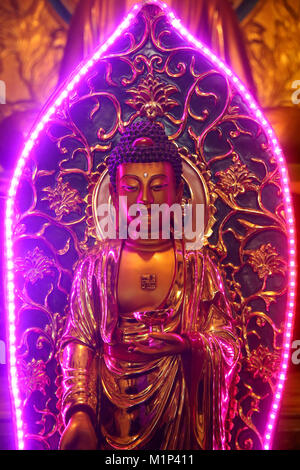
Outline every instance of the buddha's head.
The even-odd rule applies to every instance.
[[[126,212],[128,221],[132,218],[128,217],[128,207],[134,204],[142,204],[146,207],[150,215],[151,204],[165,204],[169,206],[182,201],[183,184],[181,179],[182,171],[182,161],[176,145],[169,140],[160,124],[146,120],[136,122],[127,128],[120,140],[107,160],[108,170],[110,177],[110,191],[116,209],[120,196],[126,196],[127,204]]]

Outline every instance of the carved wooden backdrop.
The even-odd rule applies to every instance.
[[[92,190],[105,167],[104,160],[119,139],[121,130],[138,117],[151,115],[164,124],[166,132],[201,170],[209,187],[213,225],[208,242],[212,254],[222,271],[230,299],[241,344],[241,355],[231,392],[230,407],[226,425],[228,449],[260,449],[277,380],[282,349],[282,336],[285,314],[287,283],[287,234],[279,170],[265,131],[253,116],[235,87],[198,51],[189,45],[170,25],[161,9],[148,7],[140,12],[130,27],[85,76],[46,126],[31,154],[21,178],[15,202],[14,240],[17,298],[18,371],[20,376],[27,449],[57,448],[61,424],[58,418],[59,398],[59,372],[56,357],[58,344],[68,306],[68,299],[74,267],[79,256],[95,243],[95,234],[92,217]]]

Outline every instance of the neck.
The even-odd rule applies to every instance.
[[[136,240],[130,239],[126,239],[125,242],[125,247],[139,251],[163,251],[171,248],[173,244],[173,240],[171,239],[142,239],[140,238]]]

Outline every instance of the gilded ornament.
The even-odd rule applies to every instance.
[[[251,251],[246,249],[244,253],[249,255],[248,262],[252,267],[254,271],[258,274],[259,278],[262,279],[275,274],[280,274],[284,275],[286,271],[286,263],[279,255],[275,247],[270,244],[272,243],[268,243],[260,246],[260,248],[256,250]]]
[[[77,190],[71,187],[71,185],[67,182],[64,183],[62,180],[58,180],[57,185],[53,188],[51,187],[47,187],[42,190],[48,194],[41,200],[45,200],[49,201],[49,205],[50,209],[54,211],[58,219],[60,219],[64,216],[69,214],[72,212],[80,212],[81,210],[80,204],[83,202]]]
[[[271,380],[275,380],[280,369],[280,355],[275,352],[270,352],[269,348],[259,345],[258,348],[254,349],[246,361],[246,366],[247,370],[251,372],[254,378],[261,377],[263,382],[267,382]]]
[[[47,257],[43,251],[37,247],[32,251],[28,252],[25,258],[16,258],[16,271],[23,273],[25,279],[33,284],[39,279],[43,279],[45,275],[52,274],[53,276],[53,269],[55,269],[55,265],[53,260]]]
[[[219,177],[218,186],[225,194],[229,195],[234,198],[235,198],[239,195],[244,193],[248,190],[257,190],[257,177],[251,172],[249,170],[245,164],[242,164],[238,159],[238,161],[225,170],[215,173]]]
[[[128,104],[138,111],[141,116],[145,116],[150,119],[153,120],[160,116],[164,116],[167,111],[178,105],[178,102],[171,98],[169,96],[179,91],[176,86],[164,83],[150,73],[146,78],[141,80],[138,86],[127,90],[127,93],[133,94],[133,98],[126,101],[127,105]]]
[[[21,361],[20,374],[21,389],[23,390],[28,397],[31,393],[35,391],[39,391],[45,395],[46,393],[46,387],[50,385],[50,380],[47,374],[46,365],[43,360],[36,360],[34,357],[31,362]]]

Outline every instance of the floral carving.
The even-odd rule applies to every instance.
[[[43,279],[44,275],[51,274],[53,273],[53,268],[55,268],[55,265],[53,261],[45,255],[43,251],[37,247],[32,251],[27,252],[26,258],[17,258],[15,264],[17,272],[23,272],[25,279],[33,284],[39,279]]]
[[[248,263],[252,266],[253,270],[257,273],[260,279],[263,279],[273,274],[278,274],[280,273],[284,275],[286,271],[286,263],[279,256],[275,248],[269,243],[260,246],[259,250],[251,251],[245,251],[245,253],[249,255]]]
[[[25,391],[27,396],[31,394],[32,392],[37,390],[41,392],[45,395],[46,393],[46,386],[50,385],[50,380],[48,376],[46,371],[46,367],[45,363],[41,360],[36,360],[34,357],[31,362],[27,363],[23,360],[20,365],[20,375],[19,379],[20,381],[21,389]]]
[[[268,348],[261,345],[259,345],[258,348],[252,351],[250,357],[247,358],[246,363],[246,369],[252,373],[254,378],[260,377],[264,383],[272,379],[276,379],[280,369],[280,355],[274,352],[270,352]]]
[[[48,194],[42,200],[49,200],[50,209],[54,210],[56,215],[59,220],[65,215],[67,215],[72,212],[80,212],[80,204],[83,202],[77,190],[71,187],[69,183],[67,182],[64,183],[62,180],[58,180],[56,188],[47,187],[42,190]]]
[[[174,100],[169,98],[170,95],[178,91],[177,87],[169,84],[165,84],[157,79],[151,72],[147,77],[140,82],[137,88],[132,88],[126,91],[132,94],[133,98],[126,101],[127,103],[139,112],[141,116],[145,116],[150,119],[154,119],[159,116],[163,116],[170,109],[179,104]]]
[[[252,173],[248,170],[247,166],[243,164],[238,160],[235,164],[231,166],[226,170],[217,172],[216,174],[219,178],[218,187],[228,195],[232,195],[234,199],[240,194],[244,193],[248,190],[257,190],[257,184],[253,181],[257,181],[257,177]]]

